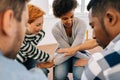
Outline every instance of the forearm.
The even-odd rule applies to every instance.
[[[49,54],[41,50],[40,50],[29,42],[24,42],[24,43],[20,49],[22,55],[25,56],[26,56],[33,59],[43,62],[47,62],[51,60],[51,58]]]
[[[35,60],[42,62],[48,62],[52,61],[52,56],[51,56],[47,53],[41,50],[37,49],[36,48],[35,52],[28,55],[29,58],[33,58]]]
[[[42,40],[45,35],[45,33],[42,29],[38,34],[33,34],[27,35],[26,33],[25,37],[26,41],[32,42],[30,43],[36,46],[39,42],[41,40]]]
[[[35,34],[35,39],[31,41],[37,45],[39,42],[40,41],[44,38],[45,34],[45,33],[42,29],[36,36]]]
[[[74,52],[75,51],[81,50],[79,51],[83,50],[86,50],[91,49],[97,46],[98,46],[98,44],[95,39],[90,39],[92,40],[89,40],[82,44],[73,48]]]
[[[64,62],[73,56],[66,56],[65,58],[64,54],[56,54],[55,57],[54,61],[54,65],[58,65]]]

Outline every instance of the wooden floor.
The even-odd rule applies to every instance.
[[[57,44],[55,43],[53,44],[51,44],[38,46],[39,49],[47,52],[53,56],[54,54],[55,48],[56,50]],[[48,75],[48,80],[53,80],[53,69],[51,68],[49,68],[50,72]],[[97,47],[88,51],[92,52],[90,53],[98,52],[96,51],[100,51],[103,50],[99,47]],[[68,76],[70,80],[73,80],[71,72]]]

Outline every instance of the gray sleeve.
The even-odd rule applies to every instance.
[[[79,22],[75,25],[76,27],[74,31],[75,33],[75,37],[73,43],[71,47],[73,47],[79,45],[83,43],[85,39],[85,34],[87,27],[84,21],[80,20],[81,21],[77,21]],[[73,33],[73,35],[74,35],[74,34]]]
[[[75,34],[76,34],[75,38],[71,47],[72,47],[82,44],[85,40],[85,34],[87,27],[84,21],[77,19],[79,20],[77,24],[76,25]],[[74,56],[74,57],[81,58],[89,58],[86,54],[80,53],[82,52],[77,51],[75,55]]]
[[[52,28],[52,33],[53,35],[60,47],[65,48],[70,47],[70,46],[66,40],[64,40],[61,34],[62,32],[62,30],[57,27],[59,25],[55,25],[53,29]]]
[[[79,23],[74,26],[77,27],[73,30],[75,30],[73,35],[75,35],[74,41],[72,45],[73,46],[79,45],[79,44],[83,42],[85,35],[86,25],[84,23],[80,22],[77,22]],[[63,32],[60,28],[59,30],[59,26],[57,25],[53,27],[55,28],[52,29],[52,33],[54,37],[60,46],[60,47],[65,48],[71,47],[65,39],[62,39],[64,38],[60,35],[64,33],[61,32]],[[56,66],[57,65],[58,65],[64,62],[73,56],[70,56],[64,57],[64,54],[58,54],[56,53],[55,57],[56,55],[56,57],[54,61]]]
[[[52,28],[52,33],[57,42],[59,46],[57,47],[61,48],[65,48],[70,47],[70,46],[66,40],[65,41],[61,35],[62,32],[64,32],[60,29],[59,29],[58,25],[55,25],[53,29]],[[55,57],[54,62],[55,65],[58,65],[69,59],[71,56],[65,57],[64,58],[64,54],[61,54],[55,53]]]

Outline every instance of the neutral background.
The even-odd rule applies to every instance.
[[[52,13],[51,5],[53,0],[31,0],[30,4],[32,4],[38,6],[38,7],[43,9],[46,13],[46,15],[44,17],[44,30],[46,34],[44,38],[39,44],[40,45],[48,44],[55,43],[56,43],[56,41],[53,36],[51,32],[52,29],[54,25],[58,20],[59,22],[59,19],[55,18]],[[89,1],[90,0],[78,0],[78,1],[80,5],[78,5],[78,7],[75,12],[75,16],[76,16],[81,19],[84,20],[87,26],[89,31],[88,35],[90,35],[87,37],[91,38],[92,31],[89,25],[87,24],[89,24],[88,21],[89,23],[88,16],[88,12],[86,12],[86,6]]]

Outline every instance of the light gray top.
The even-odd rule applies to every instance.
[[[58,45],[57,49],[64,48],[66,48],[76,46],[82,44],[85,40],[85,36],[86,28],[87,28],[84,21],[80,19],[79,19],[76,17],[75,17],[73,22],[72,31],[72,40],[74,41],[70,41],[71,42],[73,43],[71,45],[69,44],[69,40],[70,40],[67,35],[65,30],[64,26],[61,21],[57,22],[53,28],[52,31],[52,33],[58,44]],[[63,54],[59,54],[59,57],[57,53],[56,52],[57,56],[56,54],[57,58],[55,60],[55,64],[57,65],[65,61],[71,57],[72,56],[64,57],[63,58]]]
[[[75,16],[73,23],[72,30],[72,34],[73,42],[71,46],[71,47],[76,46],[84,42],[85,38],[85,33],[87,26],[86,28],[85,22],[81,20],[76,17]],[[57,42],[59,46],[57,47],[61,48],[65,48],[70,47],[68,37],[65,30],[63,25],[61,21],[60,21],[56,23],[52,30],[52,33]]]

